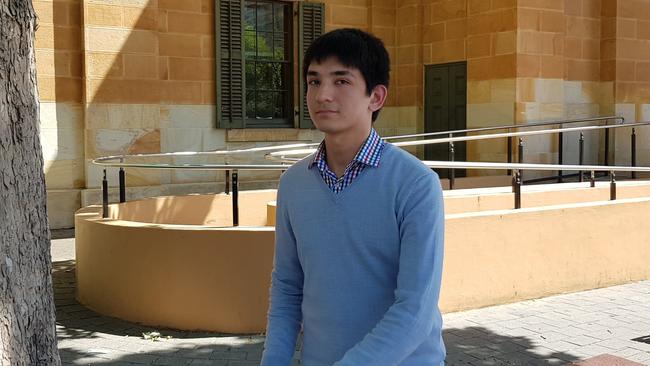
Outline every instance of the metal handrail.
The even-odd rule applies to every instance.
[[[228,155],[242,153],[248,153],[266,151],[279,150],[296,147],[305,147],[318,146],[320,143],[299,143],[276,146],[258,147],[254,148],[231,150],[217,150],[200,152],[188,151],[181,152],[159,153],[136,154],[126,155],[116,155],[97,158],[91,161],[93,164],[114,167],[122,166],[129,167],[141,167],[143,166],[120,165],[114,165],[104,164],[106,161],[123,159],[127,157],[137,158],[140,157],[163,157],[186,156],[219,155]],[[595,121],[620,120],[624,123],[624,117],[616,116],[604,116],[600,117],[535,122],[522,125],[505,125],[468,129],[405,135],[383,137],[384,140],[392,140],[427,136],[446,135],[452,135],[460,133],[482,132],[494,130],[507,129],[523,129],[542,126],[581,123]]]
[[[559,169],[570,170],[576,170],[600,172],[608,171],[613,172],[628,172],[632,171],[639,172],[650,172],[650,167],[613,166],[585,165],[569,165],[547,164],[517,163],[500,163],[486,162],[432,161],[422,161],[426,166],[433,168],[477,169],[508,170],[529,170],[554,171]]]
[[[449,143],[452,161],[423,161],[424,164],[432,168],[448,168],[452,173],[457,169],[500,169],[514,172],[512,184],[515,201],[515,208],[521,208],[521,187],[523,182],[521,178],[522,171],[529,170],[551,171],[558,170],[562,179],[562,170],[580,170],[580,181],[582,181],[584,171],[590,171],[591,186],[595,186],[595,172],[610,172],[610,199],[616,199],[616,190],[615,173],[620,171],[631,172],[634,179],[637,172],[650,172],[650,167],[636,167],[636,142],[635,127],[650,125],[650,122],[627,123],[623,122],[615,125],[596,126],[564,127],[534,131],[520,131],[474,136],[452,137],[457,133],[480,132],[495,130],[569,124],[612,119],[624,121],[622,117],[613,116],[570,120],[542,122],[520,125],[499,126],[471,129],[386,137],[385,140],[441,135],[447,135],[451,137],[410,141],[394,142],[395,146],[409,146]],[[563,165],[560,150],[560,164],[523,164],[523,139],[520,137],[519,152],[520,163],[511,163],[509,154],[509,163],[459,162],[453,161],[454,142],[483,140],[499,138],[508,138],[510,155],[510,137],[559,134],[561,141],[563,132],[577,132],[581,132],[580,141],[580,165]],[[266,158],[280,161],[284,163],[294,163],[299,159],[286,157],[289,155],[304,155],[312,152],[316,149],[285,150],[289,147],[309,147],[318,145],[318,143],[294,144],[227,151],[158,153],[110,156],[94,159],[91,163],[105,167],[102,183],[103,218],[108,217],[108,184],[106,174],[106,167],[119,167],[120,202],[125,202],[125,177],[124,168],[177,169],[212,170],[226,170],[226,193],[229,193],[230,174],[232,170],[233,198],[233,225],[238,226],[238,170],[285,170],[290,166],[286,164],[163,164],[127,163],[124,159],[142,157],[164,157],[214,155],[227,155],[235,153],[247,153],[264,151],[281,150],[265,154]],[[608,133],[610,129],[623,128],[632,127],[632,166],[609,166],[605,156],[605,165],[582,165],[584,138],[582,131],[599,130],[606,130],[606,156],[608,149]],[[450,187],[453,187],[453,174],[450,179]]]
[[[484,169],[511,170],[514,172],[512,180],[512,191],[514,195],[514,209],[521,209],[521,194],[523,182],[521,175],[521,171],[526,170],[536,170],[551,171],[564,169],[565,170],[579,170],[581,178],[584,171],[590,171],[590,187],[595,187],[596,172],[602,171],[609,172],[610,180],[610,200],[616,200],[617,195],[616,180],[616,172],[624,171],[625,172],[650,172],[650,167],[609,166],[587,165],[573,165],[539,164],[505,163],[459,162],[437,161],[421,161],[430,168],[474,169]]]
[[[231,153],[254,152],[282,149],[289,147],[298,147],[317,146],[318,142],[314,144],[292,144],[268,147],[234,150],[230,151],[186,152],[159,153],[106,156],[92,160],[92,164],[108,167],[120,167],[166,169],[192,169],[215,170],[249,169],[254,170],[265,170],[282,169],[282,167],[274,167],[266,165],[252,165],[242,164],[238,165],[222,164],[161,164],[127,163],[123,162],[124,158],[153,157],[198,156],[205,155],[227,155]],[[534,131],[525,131],[496,134],[473,136],[450,137],[444,138],[392,143],[397,146],[411,146],[442,143],[481,140],[498,138],[550,134],[565,132],[582,131],[644,126],[650,124],[650,121],[633,123],[599,126],[572,127]],[[422,133],[424,134],[385,137],[384,140],[409,137],[431,135],[431,133]],[[301,152],[312,152],[316,149],[297,149]],[[266,154],[268,156],[276,156],[283,151]],[[108,162],[112,160],[120,160],[120,162]],[[450,135],[449,131],[441,134]]]
[[[414,141],[398,142],[393,143],[393,145],[402,147],[405,146],[414,146],[432,144],[447,143],[493,139],[497,138],[526,136],[537,135],[554,134],[566,132],[573,132],[606,129],[626,128],[628,127],[633,128],[641,126],[650,125],[650,121],[646,122],[640,122],[614,125],[596,126],[572,127],[534,131],[529,131],[513,132],[474,136],[449,137],[445,138],[430,139]],[[296,150],[278,151],[266,154],[266,156],[274,161],[276,157],[281,157],[288,152],[296,155],[314,152],[316,149],[300,149]],[[300,159],[280,159],[279,161],[290,163]],[[574,170],[572,169],[563,169],[566,170]]]
[[[537,127],[542,126],[581,123],[595,121],[619,120],[624,124],[624,117],[616,116],[606,116],[600,117],[578,119],[574,119],[554,121],[544,121],[528,123],[521,125],[514,124],[508,125],[495,126],[458,130],[442,131],[418,134],[396,136],[395,139],[402,138],[410,138],[424,136],[446,135],[462,133],[481,132],[505,129],[516,129]]]

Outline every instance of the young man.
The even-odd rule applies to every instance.
[[[306,53],[303,73],[308,86],[307,98],[310,115],[317,129],[325,133],[325,138],[315,153],[292,166],[282,176],[278,192],[275,256],[266,342],[262,362],[263,366],[290,366],[298,334],[303,329],[302,366],[323,366],[444,365],[445,350],[441,334],[442,321],[438,306],[442,266],[444,223],[442,195],[438,177],[417,159],[401,149],[381,140],[372,126],[386,99],[389,75],[389,58],[381,40],[359,30],[341,29],[323,35],[310,46]]]

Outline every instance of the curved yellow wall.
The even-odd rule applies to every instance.
[[[273,251],[274,229],[265,225],[267,199],[270,193],[275,198],[275,191],[259,191],[240,195],[241,224],[257,226],[230,228],[232,210],[229,198],[211,195],[167,197],[110,205],[110,219],[101,219],[101,206],[92,206],[79,210],[76,215],[77,298],[79,302],[103,314],[145,324],[182,329],[198,329],[234,333],[257,333],[265,329]],[[181,222],[185,220],[198,225],[176,225],[167,222]],[[208,220],[221,227],[200,225]],[[117,218],[137,218],[141,222],[121,220]],[[210,218],[211,213],[221,220]]]
[[[274,191],[246,191],[241,194],[241,224],[254,226],[229,227],[231,207],[228,196],[203,195],[160,198],[110,205],[110,219],[100,219],[101,207],[91,206],[78,211],[76,217],[77,296],[80,302],[101,313],[144,324],[182,329],[197,329],[233,333],[257,333],[265,330],[273,252],[274,230],[272,226],[275,212]],[[608,201],[604,189],[562,191],[550,196],[549,191],[523,194],[522,202],[534,203],[542,197],[553,203],[564,201],[563,205],[525,208],[520,210],[480,211],[481,196],[470,198],[456,197],[467,204],[464,211],[457,206],[452,209],[463,213],[446,213],[446,236],[441,308],[445,312],[456,311],[623,283],[650,278],[650,232],[647,228],[647,214],[650,210],[650,182],[619,186],[619,197],[637,197]],[[501,201],[493,207],[511,204],[512,195],[500,194]],[[600,202],[579,203],[586,197],[603,196]],[[446,196],[445,205],[451,210],[454,198]],[[180,221],[195,225],[179,225]]]
[[[441,302],[441,309],[446,312],[456,311],[532,299],[560,293],[578,291],[650,279],[650,232],[647,225],[647,218],[650,211],[650,197],[574,204],[547,207],[447,215],[445,253]]]

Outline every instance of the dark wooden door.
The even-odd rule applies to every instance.
[[[429,65],[425,67],[425,132],[435,132],[466,129],[466,107],[467,79],[466,62],[437,65]],[[434,145],[425,145],[425,160],[439,160],[446,161],[450,160],[449,144],[436,144]],[[454,147],[455,153],[454,161],[466,161],[466,142],[456,142]],[[442,178],[448,177],[448,170],[435,169]],[[465,170],[456,170],[456,177],[466,176]]]

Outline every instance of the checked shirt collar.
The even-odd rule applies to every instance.
[[[335,193],[339,193],[350,184],[366,166],[377,167],[379,164],[382,151],[385,143],[380,137],[374,128],[372,128],[369,136],[361,147],[354,158],[346,168],[342,177],[337,177],[335,173],[328,167],[326,160],[326,150],[324,141],[320,144],[311,163],[309,165],[309,169],[316,164],[325,182]]]

